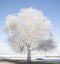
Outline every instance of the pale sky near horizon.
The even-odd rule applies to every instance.
[[[35,8],[39,10],[42,10],[44,14],[45,15],[50,19],[53,26],[53,31],[55,35],[55,38],[57,39],[55,39],[57,42],[58,47],[56,51],[58,51],[54,53],[56,54],[60,54],[60,50],[59,52],[60,46],[60,0],[0,0],[0,54],[13,54],[15,53],[11,50],[10,49],[8,43],[6,41],[6,37],[7,37],[4,31],[4,27],[6,19],[6,16],[10,14],[18,13],[21,8],[26,8],[31,7]]]

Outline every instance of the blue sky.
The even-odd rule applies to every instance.
[[[13,14],[19,12],[20,9],[22,8],[26,8],[31,7],[35,8],[39,10],[42,10],[44,14],[45,15],[50,19],[53,25],[53,31],[55,34],[55,36],[59,46],[60,46],[60,42],[59,44],[60,40],[59,37],[60,39],[60,0],[0,0],[0,52],[2,53],[6,52],[5,51],[7,52],[6,48],[7,50],[8,46],[8,44],[6,42],[6,34],[4,32],[4,27],[6,19],[6,16],[10,14]],[[58,48],[59,50],[59,47]],[[5,48],[5,49],[4,50],[4,48]],[[10,49],[8,49],[8,50],[9,50]],[[3,52],[3,51],[4,51],[5,52]]]

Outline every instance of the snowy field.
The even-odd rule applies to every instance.
[[[18,56],[10,56],[12,55],[8,56],[5,56],[1,55],[0,58],[0,64],[26,64],[26,60],[27,60],[23,55],[22,58]],[[53,59],[55,58],[43,58],[41,59],[40,57],[40,60],[36,58],[32,58],[31,62],[33,62],[29,64],[60,64],[60,57],[59,59],[57,58]],[[2,59],[2,60],[1,61],[1,59]],[[4,61],[4,59],[5,59],[5,60]]]
[[[6,62],[2,61],[4,62],[0,61],[0,64],[14,64],[16,63]]]
[[[60,64],[60,59],[48,59],[36,60],[33,59],[30,64]],[[0,61],[0,64],[26,64],[26,60],[24,61],[25,60],[20,60],[20,63],[19,61],[18,63],[19,59],[17,62],[16,60],[12,61],[9,61],[5,60],[7,61],[3,60],[5,61]]]

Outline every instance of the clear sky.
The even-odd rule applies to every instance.
[[[60,47],[60,38],[59,40],[60,36],[60,0],[0,0],[0,53],[6,53],[4,52],[8,53],[9,48],[7,43],[6,42],[6,34],[4,32],[4,27],[6,19],[6,16],[10,14],[13,14],[19,12],[20,9],[22,8],[26,8],[31,7],[35,8],[39,10],[42,10],[44,14],[45,15],[50,19],[53,25],[53,31],[55,34],[55,36],[57,41],[58,47],[59,45]],[[57,48],[60,49],[59,47]],[[7,50],[7,48],[8,48],[8,49]],[[58,53],[59,53],[59,52],[58,51]]]

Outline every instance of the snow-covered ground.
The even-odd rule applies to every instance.
[[[4,62],[0,61],[0,64],[13,64],[15,63],[8,62]]]

